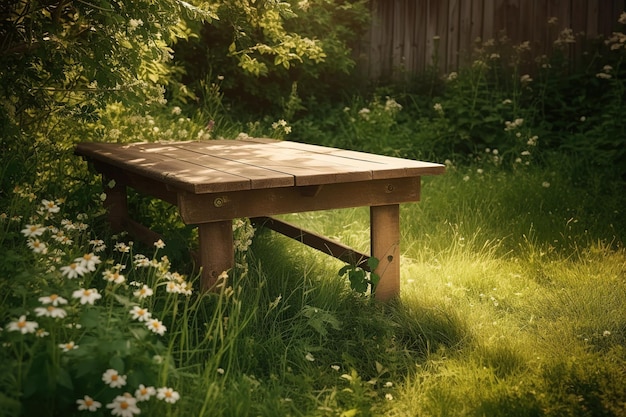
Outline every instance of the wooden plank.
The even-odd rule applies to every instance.
[[[433,65],[439,67],[439,56],[440,52],[439,47],[440,42],[437,25],[440,1],[438,0],[427,0],[427,13],[426,36],[426,58],[429,65]]]
[[[529,13],[528,21],[537,22],[534,26],[525,25],[528,31],[528,39],[530,43],[532,54],[535,57],[539,57],[544,54],[545,44],[545,40],[549,32],[548,19],[546,15],[546,8],[544,0],[532,0],[532,5],[527,9]]]
[[[178,207],[183,221],[187,224],[194,224],[238,218],[245,218],[330,209],[402,203],[419,201],[420,191],[420,177],[411,177],[383,180],[375,180],[363,182],[331,184],[320,186],[316,193],[309,193],[308,187],[289,187],[208,194],[195,194],[182,192],[178,194]]]
[[[263,169],[276,172],[276,176],[283,176],[287,175],[293,177],[295,185],[313,185],[337,182],[360,181],[371,179],[371,170],[376,167],[373,165],[350,163],[344,159],[336,157],[327,152],[310,152],[305,148],[301,150],[296,147],[284,147],[279,144],[288,142],[275,142],[275,143],[244,145],[230,149],[220,149],[216,155],[222,159]],[[202,145],[195,143],[185,145],[185,149],[191,149],[198,151]]]
[[[410,81],[411,73],[414,73],[413,67],[415,59],[415,45],[413,40],[416,27],[415,21],[417,5],[415,0],[405,2],[405,13],[403,21],[403,36],[404,50],[403,75],[403,81],[407,82]]]
[[[474,38],[473,33],[475,24],[472,11],[473,4],[478,2],[478,0],[472,1],[470,0],[460,1],[460,8],[459,13],[460,17],[459,22],[459,32],[458,36],[459,40],[458,49],[458,60],[455,68],[448,68],[448,73],[454,70],[458,70],[459,66],[468,64],[472,51]]]
[[[498,0],[485,0],[483,10],[482,41],[485,42],[491,39],[495,39],[495,33],[497,29],[494,26],[494,19],[496,7],[495,3],[500,1]]]
[[[459,0],[449,0],[449,5],[447,27],[447,41],[446,48],[447,52],[446,63],[445,72],[448,72],[452,69],[458,69],[460,41],[459,37],[460,35],[460,22],[461,20]]]
[[[472,19],[471,42],[475,43],[479,38],[482,43],[483,39],[484,9],[484,2],[492,0],[472,0]]]
[[[372,17],[372,23],[370,27],[369,47],[368,74],[370,79],[376,80],[380,78],[382,74],[383,48],[382,44],[383,34],[383,26],[384,16],[383,11],[386,1],[374,0],[371,5]]]
[[[366,254],[359,252],[347,246],[321,235],[303,229],[290,223],[275,218],[263,216],[250,219],[257,225],[268,228],[300,242],[345,262],[363,268],[361,269],[370,270],[367,262],[370,256]]]
[[[586,31],[588,36],[592,37],[596,37],[599,33],[598,26],[599,19],[598,17],[600,4],[600,0],[589,0],[587,8]]]
[[[130,218],[125,218],[123,225],[123,230],[127,231],[132,237],[143,243],[148,247],[152,247],[154,243],[158,241],[159,239],[163,240],[163,236],[140,223]]]
[[[519,41],[523,42],[525,41],[529,41],[531,45],[531,48],[534,48],[533,41],[534,34],[536,30],[533,26],[527,23],[533,21],[534,13],[534,8],[536,0],[527,0],[519,2],[519,22],[520,26],[519,35]]]
[[[521,27],[522,25],[520,21],[521,16],[520,13],[520,7],[519,0],[506,0],[503,4],[503,16],[502,16],[504,24],[503,28],[506,32],[507,36],[513,40],[514,40],[514,43],[519,43],[523,41],[521,34]]]
[[[384,15],[383,35],[382,44],[383,50],[381,54],[383,58],[381,62],[383,65],[381,69],[381,77],[386,80],[392,79],[393,73],[393,63],[394,41],[394,15],[395,5],[394,0],[386,2],[388,7],[385,8]]]
[[[372,177],[376,179],[420,175],[435,175],[445,173],[445,166],[440,164],[425,162],[355,151],[306,144],[294,142],[279,142],[273,145],[278,148],[282,148],[305,151],[312,155],[319,153],[342,158],[338,163],[354,166],[362,166],[372,170]]]
[[[427,65],[430,61],[430,57],[427,54],[427,30],[426,32],[427,24],[427,19],[428,15],[427,10],[428,4],[428,0],[416,0],[414,33],[412,42],[415,50],[413,64],[413,69],[417,74],[425,70]]]
[[[587,9],[588,1],[584,0],[571,0],[572,8],[571,20],[573,33],[576,38],[582,40],[573,45],[573,56],[575,65],[578,66],[584,58],[583,53],[586,47],[586,42],[583,40],[587,37],[586,29]]]
[[[370,211],[371,233],[371,247],[372,257],[378,259],[379,263],[374,272],[381,278],[375,290],[375,299],[381,301],[388,301],[399,296],[400,290],[400,234],[399,205],[389,205],[385,206],[371,207]]]
[[[445,1],[441,1],[439,7],[439,13],[437,17],[437,33],[439,37],[439,72],[441,73],[445,72],[448,65],[448,48],[449,28],[448,24],[449,4],[449,0]]]
[[[392,78],[398,80],[401,75],[405,57],[404,50],[404,31],[405,23],[404,19],[406,2],[403,0],[393,0],[393,7],[392,28],[391,32],[392,40],[392,49],[389,51],[391,55],[391,62]]]
[[[616,24],[617,19],[613,19],[612,12],[613,5],[613,1],[606,0],[601,2],[598,12],[598,28],[600,33],[604,35],[608,35],[612,32]]]
[[[321,162],[328,163],[329,167],[343,167],[348,170],[365,171],[372,171],[372,178],[387,178],[417,175],[438,174],[443,173],[445,169],[444,165],[366,153],[294,142],[285,141],[271,143],[263,149],[272,155],[282,151],[278,149],[289,150],[289,155],[299,155],[293,151],[305,152],[307,157]]]
[[[94,160],[102,161],[109,165],[131,173],[138,174],[187,191],[196,192],[216,192],[249,189],[251,185],[249,179],[231,174],[181,162],[155,153],[148,153],[126,145],[110,144],[83,144],[88,146],[77,147],[76,153]]]
[[[210,169],[245,178],[250,181],[250,188],[268,188],[286,186],[293,186],[295,183],[293,175],[288,174],[273,170],[253,164],[241,162],[234,159],[221,157],[220,156],[224,149],[220,149],[216,150],[202,145],[199,147],[192,143],[178,146],[173,146],[160,150],[160,155],[166,156],[173,159],[198,166],[198,169]],[[201,183],[196,185],[195,192],[210,192],[213,187],[211,183],[207,183],[205,188]],[[246,147],[251,152],[255,151],[249,147]]]

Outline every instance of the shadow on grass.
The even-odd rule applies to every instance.
[[[466,346],[472,336],[463,318],[449,311],[405,303],[400,300],[383,304],[349,290],[349,284],[336,273],[343,264],[294,242],[262,230],[257,232],[251,255],[261,266],[262,272],[251,277],[246,286],[255,287],[265,294],[261,303],[259,315],[264,317],[252,328],[257,342],[270,344],[278,342],[278,346],[266,347],[265,352],[286,351],[282,359],[288,358],[295,364],[305,367],[304,352],[313,352],[317,362],[340,366],[343,370],[355,369],[364,380],[380,377],[382,368],[396,380],[404,376],[434,352],[458,350]],[[273,353],[265,359],[270,363],[278,359]],[[299,349],[301,358],[289,357]],[[276,307],[276,300],[280,300],[280,306]]]

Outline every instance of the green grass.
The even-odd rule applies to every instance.
[[[573,196],[562,191],[570,189],[566,179],[538,168],[520,174],[500,171],[484,174],[477,179],[464,180],[466,172],[452,172],[445,177],[427,179],[421,204],[403,206],[402,296],[399,302],[391,306],[360,305],[359,320],[366,323],[366,328],[341,335],[341,351],[330,351],[326,364],[345,362],[345,355],[356,356],[347,346],[366,343],[368,332],[378,333],[377,349],[359,357],[354,366],[359,373],[374,378],[376,361],[389,372],[384,377],[393,384],[393,400],[385,400],[379,385],[371,405],[374,415],[474,416],[485,415],[621,415],[623,409],[626,318],[623,308],[626,272],[626,255],[613,234],[603,240],[586,227],[598,225],[598,212],[609,208],[596,206],[596,212],[588,210],[596,198],[588,188]],[[367,249],[368,229],[367,209],[354,209],[287,216],[293,221],[363,250]],[[337,291],[333,270],[338,267],[326,257],[272,237],[272,253],[279,247],[283,266],[291,262],[295,271],[310,263],[328,266],[320,278],[323,288],[330,280]],[[323,305],[344,322],[346,302],[320,290],[314,305],[326,297],[334,298]],[[622,213],[612,211],[602,221],[618,221]],[[319,340],[323,352],[333,333]],[[541,186],[548,174],[551,187]],[[347,294],[350,303],[364,303]],[[387,349],[383,356],[377,356],[383,346]],[[310,410],[303,415],[316,415]]]
[[[50,414],[75,412],[74,398],[82,398],[80,380],[87,387],[99,385],[99,375],[114,363],[127,369],[136,384],[153,372],[155,384],[175,387],[182,399],[174,405],[141,404],[143,412],[151,415],[260,416],[502,416],[623,415],[626,396],[626,310],[626,254],[623,248],[622,193],[605,194],[609,184],[598,187],[574,183],[560,158],[552,164],[530,166],[518,171],[479,165],[450,167],[444,176],[423,178],[422,201],[401,207],[401,299],[384,305],[351,291],[347,282],[337,275],[343,263],[267,230],[257,230],[251,248],[237,257],[246,266],[232,272],[228,287],[218,294],[194,295],[187,299],[156,298],[150,307],[169,327],[164,338],[149,339],[143,336],[123,349],[118,332],[134,324],[108,325],[129,322],[123,298],[110,300],[96,317],[109,317],[106,332],[77,341],[83,345],[100,340],[97,356],[74,356],[83,370],[75,384],[51,385]],[[19,280],[3,280],[2,315],[7,323],[38,303],[32,301],[54,286],[54,274],[28,252],[19,233],[24,221],[10,220],[12,213],[34,211],[39,201],[16,196],[3,223],[3,276],[17,268]],[[358,208],[286,215],[286,219],[366,252],[369,244],[369,209]],[[4,387],[11,386],[17,363],[10,350],[3,352]],[[145,359],[140,346],[169,359],[150,371],[139,370]],[[41,360],[26,351],[22,358],[25,369]],[[5,415],[11,415],[17,406],[9,388]],[[5,343],[19,343],[13,332],[0,333]],[[21,377],[27,386],[35,375],[32,368]],[[189,262],[183,258],[172,267],[187,269]],[[62,216],[73,216],[70,199]],[[99,209],[95,203],[93,221],[101,221]],[[159,216],[159,206],[144,216]],[[137,245],[136,252],[154,250]],[[58,328],[66,337],[75,334]],[[173,221],[167,209],[163,218]],[[80,320],[91,323],[89,314]],[[76,248],[70,258],[81,254]]]

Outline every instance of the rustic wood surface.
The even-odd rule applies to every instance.
[[[292,142],[267,139],[250,139],[246,140],[219,140],[188,142],[120,144],[100,143],[80,143],[75,151],[80,155],[100,161],[122,169],[195,194],[256,189],[263,189],[293,186],[304,186],[354,182],[381,179],[400,178],[443,173],[443,165]]]

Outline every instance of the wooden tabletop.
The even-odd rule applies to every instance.
[[[138,174],[195,194],[219,192],[344,183],[383,179],[414,177],[441,174],[445,171],[444,165],[293,142],[259,138],[247,138],[242,140],[219,140],[155,143],[114,144],[110,143],[81,143],[77,145],[76,154],[105,163],[131,173]]]

